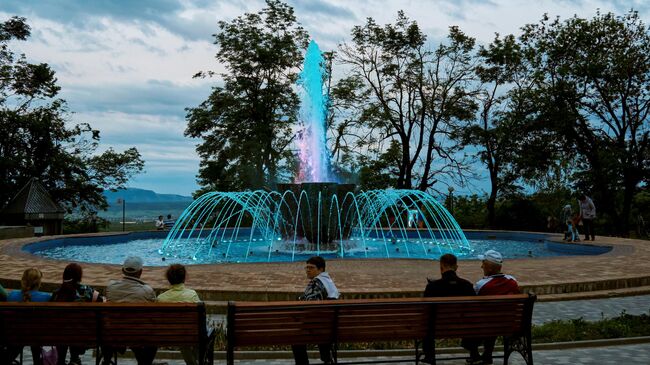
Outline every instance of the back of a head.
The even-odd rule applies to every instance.
[[[457,268],[457,258],[455,255],[451,254],[445,254],[440,257],[440,265],[445,268],[450,269],[455,271]]]
[[[173,264],[168,267],[166,272],[166,276],[170,284],[173,285],[180,284],[185,282],[186,274],[186,269],[184,265],[180,264]]]
[[[75,283],[80,283],[82,279],[82,268],[79,264],[75,263],[69,263],[65,268],[63,274],[63,281],[65,282],[69,281]]]
[[[79,264],[75,263],[70,263],[65,267],[63,274],[63,282],[61,286],[58,290],[53,296],[53,301],[60,301],[65,302],[74,301],[77,297],[77,290],[80,283],[82,279],[82,268]]]
[[[323,270],[324,272],[326,267],[326,263],[325,261],[322,257],[318,256],[313,256],[306,260],[306,263],[315,265],[317,268]]]
[[[23,301],[27,302],[31,300],[31,295],[29,292],[33,290],[37,290],[40,286],[42,277],[41,271],[35,268],[31,268],[24,271],[21,280],[21,288],[23,295]]]

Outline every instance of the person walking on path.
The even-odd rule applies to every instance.
[[[476,296],[472,283],[457,276],[456,272],[458,268],[457,257],[452,254],[445,254],[440,257],[440,268],[441,278],[437,280],[433,280],[429,279],[423,295],[425,297],[440,297],[463,296]],[[431,364],[435,362],[435,357],[434,338],[426,337],[423,341],[423,351],[425,356],[422,362]]]
[[[596,217],[596,209],[594,204],[591,198],[587,197],[585,194],[581,194],[579,198],[580,214],[584,229],[585,236],[584,240],[587,241],[591,235],[591,240],[594,241],[595,237],[593,222]]]
[[[334,300],[339,298],[340,294],[329,274],[325,271],[326,267],[325,260],[319,256],[310,257],[306,262],[305,270],[307,277],[310,281],[304,291],[303,295],[299,297],[299,300],[311,301],[312,300]],[[309,365],[306,345],[293,345],[292,349],[296,365]],[[318,344],[321,359],[324,364],[333,364],[331,353],[332,346],[329,344]]]

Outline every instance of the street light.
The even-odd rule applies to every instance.
[[[118,198],[116,202],[118,204],[122,204],[122,227],[123,233],[125,230],[125,206],[126,202],[125,199],[121,198]]]
[[[448,187],[449,197],[449,209],[452,216],[453,216],[453,194],[454,188],[451,186]]]

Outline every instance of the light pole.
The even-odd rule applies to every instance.
[[[449,197],[449,210],[452,216],[453,216],[453,194],[454,188],[451,186],[448,187]]]
[[[125,230],[125,206],[126,202],[125,199],[121,198],[118,198],[116,202],[118,204],[122,204],[122,227],[123,233]]]

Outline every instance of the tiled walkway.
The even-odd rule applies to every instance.
[[[640,345],[633,345],[579,349],[534,351],[534,360],[536,365],[646,365],[650,364],[650,344],[642,344]],[[246,360],[236,361],[235,363],[241,365],[260,365],[264,364],[273,365],[293,365],[292,359],[271,360],[261,359],[256,360]],[[180,360],[171,360],[159,359],[155,361],[160,364],[165,363],[169,365],[185,365],[184,361]],[[513,355],[509,363],[513,365],[520,365],[525,364],[519,355]],[[89,354],[81,358],[84,365],[94,364],[94,358]],[[119,359],[119,364],[124,365],[137,365],[133,359]],[[462,365],[465,361],[457,360],[451,361],[441,362],[442,364],[457,365]],[[25,351],[25,364],[31,364],[31,357],[27,353],[30,351]],[[223,364],[224,360],[216,360],[215,364]],[[319,361],[313,360],[312,364],[319,364]],[[498,359],[495,364],[499,363]]]
[[[588,321],[596,321],[606,317],[614,317],[618,316],[624,311],[629,314],[650,314],[650,295],[640,295],[642,296],[620,297],[616,298],[583,300],[552,302],[542,302],[536,303],[534,307],[533,320],[533,324],[539,324],[556,319],[573,319],[582,318]],[[650,365],[650,357],[646,363]]]
[[[514,259],[505,261],[504,271],[515,276],[523,287],[539,294],[552,294],[589,291],[650,285],[650,245],[645,241],[606,237],[598,237],[596,244],[612,245],[614,249],[608,253],[596,256],[568,256],[548,258]],[[306,280],[302,262],[285,263],[232,264],[214,265],[194,265],[189,270],[188,286],[198,290],[205,300],[282,300],[293,299],[304,287]],[[387,260],[330,260],[327,267],[341,292],[349,299],[361,296],[390,295],[403,296],[415,296],[422,292],[426,284],[426,277],[437,277],[439,273],[436,261],[424,260],[392,259]],[[61,273],[67,262],[47,259],[32,255],[22,250],[22,246],[28,242],[45,238],[33,239],[17,239],[0,241],[0,264],[3,268],[0,278],[5,286],[17,287],[24,268],[39,267],[44,275],[45,291],[60,284]],[[84,264],[84,282],[101,289],[110,280],[120,276],[120,265],[94,264]],[[165,267],[146,267],[143,274],[143,280],[160,289],[168,287],[164,275]],[[460,262],[459,275],[471,281],[477,281],[482,275],[479,261],[474,260]]]

